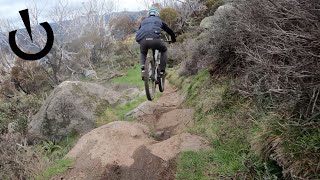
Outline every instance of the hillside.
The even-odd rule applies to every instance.
[[[177,42],[173,44],[167,44],[168,50],[167,85],[163,93],[157,92],[154,101],[147,101],[141,76],[139,61],[139,44],[135,43],[133,30],[140,22],[131,21],[142,19],[140,12],[126,12],[127,16],[113,19],[115,31],[121,33],[121,38],[114,34],[106,35],[101,32],[110,28],[97,24],[88,31],[76,37],[69,32],[73,40],[53,50],[48,57],[49,63],[31,62],[16,59],[13,67],[8,69],[1,65],[0,103],[0,179],[114,179],[118,180],[137,179],[191,180],[206,179],[320,179],[320,108],[319,91],[320,25],[320,2],[316,0],[259,0],[234,1],[210,0],[193,0],[177,3],[166,1],[152,5],[160,9],[160,17],[178,33]],[[112,19],[107,15],[105,19]]]
[[[55,36],[56,41],[59,41],[72,40],[74,34],[70,34],[70,33],[63,30],[67,29],[71,29],[74,24],[79,24],[77,25],[79,26],[75,28],[81,28],[81,24],[85,23],[86,22],[82,19],[85,19],[85,17],[77,17],[71,20],[63,20],[60,22],[49,22],[50,26],[51,26]],[[138,21],[140,17],[145,15],[146,13],[145,11],[135,12],[127,11],[123,11],[121,12],[114,12],[103,15],[104,25],[104,26],[108,27],[111,20],[114,19],[118,18],[122,16],[126,16],[130,18],[130,20],[134,22]],[[37,52],[41,50],[37,45],[30,47],[29,48],[30,40],[24,37],[28,37],[28,33],[25,28],[21,28],[23,29],[18,29],[17,38],[18,42],[21,47],[26,47],[26,51],[35,52]],[[4,33],[0,33],[0,48],[4,51],[8,50],[9,49],[8,38],[7,34],[10,32],[2,32]],[[46,34],[46,33],[43,28],[39,25],[38,25],[34,27],[33,26],[33,31],[37,32],[40,34]],[[93,19],[100,20],[99,16],[95,16],[97,17],[93,17]]]

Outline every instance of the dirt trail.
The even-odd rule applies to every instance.
[[[181,105],[183,104],[184,98],[179,90],[175,88],[168,83],[167,82],[165,92],[161,96],[156,102],[145,102],[135,110],[141,110],[136,116],[139,122],[148,126],[153,132],[158,140],[164,140],[169,138],[173,135],[180,134],[185,131],[187,127],[191,127],[193,124],[193,117],[194,113],[193,109],[182,109]],[[147,109],[150,112],[142,112]]]
[[[170,180],[175,178],[176,164],[175,159],[180,152],[193,150],[195,151],[208,148],[207,141],[200,137],[185,133],[187,128],[193,126],[193,119],[194,111],[191,109],[182,109],[181,106],[184,99],[178,90],[167,84],[165,91],[157,101],[153,102],[145,102],[128,115],[137,118],[137,122],[133,123],[129,122],[114,122],[96,129],[82,137],[74,148],[68,153],[67,157],[72,158],[76,160],[75,164],[66,174],[53,179],[89,179],[124,180],[128,179],[133,180],[142,180],[146,179],[159,180]]]

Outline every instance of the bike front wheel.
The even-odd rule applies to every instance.
[[[164,92],[165,86],[165,77],[163,76],[162,78],[159,74],[158,80],[159,84],[159,90],[161,93]],[[160,75],[160,72],[159,73]]]

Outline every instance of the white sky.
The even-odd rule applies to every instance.
[[[30,0],[0,0],[0,19],[9,19],[16,22],[16,21],[20,21],[19,11],[25,9],[27,9],[27,2],[30,2]],[[135,11],[144,10],[143,3],[137,3],[142,1],[140,0],[118,0],[119,2],[119,11],[127,10],[130,11]],[[40,7],[44,7],[45,10],[50,9],[53,3],[54,5],[55,0],[31,0],[39,3]],[[81,6],[81,2],[85,2],[90,0],[67,0],[74,6]],[[43,19],[46,21],[48,20]]]

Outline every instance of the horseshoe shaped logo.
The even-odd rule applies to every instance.
[[[11,31],[9,34],[9,43],[12,50],[16,55],[22,59],[31,61],[38,60],[44,57],[49,53],[53,46],[54,40],[54,34],[52,29],[49,23],[48,22],[44,22],[39,24],[46,30],[47,36],[47,42],[44,48],[39,52],[35,54],[28,54],[22,51],[21,50],[17,45],[15,37],[16,37],[17,30]],[[30,37],[33,42],[33,40],[31,32],[30,20],[29,16],[28,9],[24,9],[26,10],[19,11],[21,17],[27,30]]]

